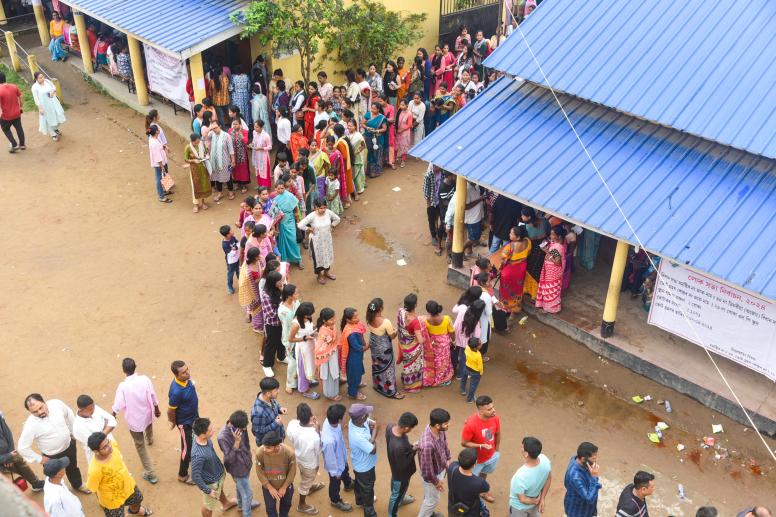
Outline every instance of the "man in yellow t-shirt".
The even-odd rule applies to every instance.
[[[143,515],[152,515],[152,511],[148,508],[140,505],[144,497],[137,487],[134,479],[129,472],[116,442],[111,440],[103,432],[95,432],[88,437],[87,445],[95,453],[89,465],[86,484],[97,495],[100,506],[102,507],[106,517],[124,517],[124,507],[128,505],[130,514]]]
[[[482,355],[479,349],[481,345],[479,338],[471,337],[464,351],[465,357],[465,367],[460,382],[460,391],[461,395],[467,396],[467,402],[473,402],[476,390],[484,370]],[[466,389],[467,379],[470,379],[468,394]]]

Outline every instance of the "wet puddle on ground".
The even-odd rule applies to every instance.
[[[392,255],[394,251],[392,244],[374,227],[363,227],[358,232],[357,236],[358,240],[376,249],[384,252],[389,255]]]

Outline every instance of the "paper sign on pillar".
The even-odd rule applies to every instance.
[[[709,350],[734,361],[771,379],[776,381],[776,303],[724,284],[709,277],[663,259],[660,264],[660,275],[657,281],[648,319],[649,323],[686,339],[698,345],[705,345]]]
[[[186,91],[186,84],[188,80],[188,73],[184,62],[151,46],[144,44],[144,52],[149,89],[154,92],[158,93],[171,101],[187,110],[191,109],[188,95]]]

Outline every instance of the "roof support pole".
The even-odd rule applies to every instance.
[[[606,299],[604,307],[602,324],[601,329],[601,336],[605,338],[610,337],[614,334],[614,329],[619,301],[623,277],[627,261],[629,246],[627,242],[621,240],[617,242]]]
[[[201,53],[193,54],[189,59],[189,66],[194,94],[194,103],[201,103],[206,96],[205,80],[203,62]]]
[[[19,58],[15,41],[14,34],[10,31],[5,32],[5,37],[11,60],[11,64],[13,69],[18,72],[21,70],[21,62]]]
[[[39,35],[42,47],[48,47],[50,40],[49,30],[41,0],[33,0],[32,2],[34,14]]]
[[[135,82],[137,98],[139,104],[144,106],[149,104],[148,97],[148,93],[143,62],[143,58],[140,47],[139,41],[134,37],[127,35],[128,44],[134,81]]]
[[[467,179],[463,176],[459,174],[456,178],[456,187],[454,200],[455,206],[455,212],[453,233],[452,254],[452,265],[455,269],[463,267],[463,257],[465,238],[464,216],[465,212],[467,188]]]
[[[4,7],[1,0],[0,1],[0,25],[5,25],[7,24],[7,20],[5,12]]]
[[[85,21],[83,14],[77,11],[73,11],[73,15],[77,31],[79,46],[83,63],[84,69],[88,74],[94,74],[94,68],[92,58],[92,52],[89,43]]]

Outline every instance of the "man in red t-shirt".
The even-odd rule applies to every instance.
[[[24,132],[21,124],[22,102],[22,93],[18,87],[14,84],[6,83],[6,78],[4,73],[0,71],[0,127],[10,143],[9,153],[15,153],[16,151],[26,149]],[[18,140],[18,144],[11,131],[11,126],[16,129]]]
[[[477,449],[477,461],[472,472],[484,479],[496,469],[500,456],[499,450],[500,440],[500,420],[495,411],[492,398],[486,395],[477,397],[475,403],[478,411],[465,421],[462,432],[462,447]],[[487,501],[492,503],[496,500],[489,491],[481,496]]]

